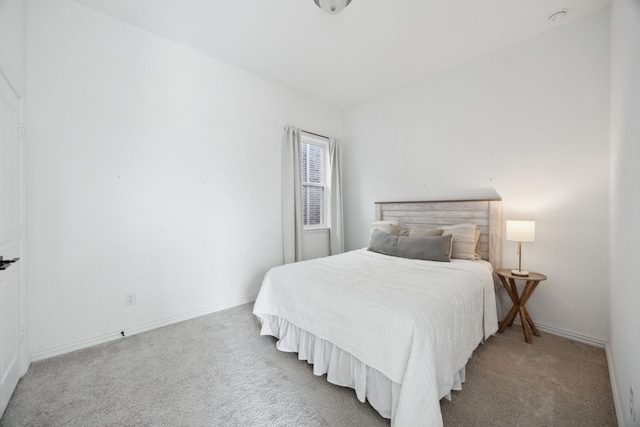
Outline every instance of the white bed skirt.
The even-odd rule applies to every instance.
[[[318,376],[327,375],[327,381],[333,384],[354,389],[359,400],[364,403],[366,399],[384,418],[392,419],[397,405],[402,385],[394,382],[377,370],[368,366],[352,355],[329,342],[301,329],[282,318],[271,315],[259,315],[262,324],[261,335],[271,335],[278,339],[276,346],[278,350],[285,352],[297,352],[299,360],[304,360],[313,365],[313,373]],[[455,377],[452,390],[461,390],[465,374],[464,366]],[[450,400],[450,393],[447,393],[444,397]]]

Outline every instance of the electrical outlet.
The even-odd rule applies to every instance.
[[[130,292],[125,294],[125,306],[134,305],[136,304],[136,293],[134,292]]]

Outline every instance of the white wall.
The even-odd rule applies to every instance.
[[[534,321],[550,330],[603,345],[607,335],[608,289],[608,206],[609,10],[573,22],[466,64],[346,112],[344,162],[346,242],[349,249],[365,246],[369,220],[373,219],[375,201],[445,199],[495,196],[496,191],[502,198],[504,219],[536,219],[536,242],[523,245],[523,268],[547,274],[549,279],[539,286],[528,305]],[[517,266],[516,242],[504,242],[504,267]]]
[[[26,89],[25,81],[26,59],[26,4],[25,0],[2,0],[0,3],[0,71],[19,94],[23,97]]]
[[[129,333],[248,301],[257,294],[263,275],[269,268],[282,263],[281,204],[281,147],[284,124],[291,123],[313,132],[341,137],[343,112],[69,1],[31,0],[28,6],[28,179],[30,270],[30,350],[35,359],[116,337],[121,329]],[[126,291],[137,292],[137,305],[124,307],[124,301]]]
[[[303,260],[308,260],[328,256],[330,253],[330,249],[329,228],[322,228],[320,229],[309,229],[303,231]]]
[[[640,296],[638,265],[640,233],[640,170],[638,163],[640,156],[640,3],[636,0],[614,0],[612,5],[611,96],[611,146],[610,150],[611,190],[611,232],[610,323],[608,347],[610,362],[613,367],[612,381],[620,425],[640,426],[640,318],[638,311]],[[629,408],[629,393],[632,385],[635,392],[635,423],[631,418]]]

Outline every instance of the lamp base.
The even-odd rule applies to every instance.
[[[516,269],[511,271],[511,274],[518,276],[529,276],[529,272],[524,270],[518,270]]]

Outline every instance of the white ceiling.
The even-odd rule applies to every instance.
[[[79,3],[201,52],[212,57],[298,91],[340,107],[349,107],[472,59],[565,24],[610,6],[609,0],[355,0],[339,15],[328,15],[309,0],[74,0]],[[569,10],[567,18],[553,24],[547,18],[563,7]]]

